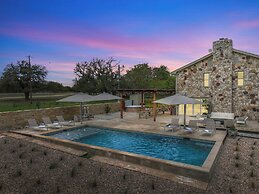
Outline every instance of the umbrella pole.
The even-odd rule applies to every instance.
[[[80,106],[80,121],[82,125],[82,118],[83,106],[81,101]]]
[[[186,104],[184,104],[184,129],[186,126]]]

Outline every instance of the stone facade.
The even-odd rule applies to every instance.
[[[173,72],[177,74],[177,85],[176,89],[178,93],[197,98],[203,98],[208,100],[211,105],[212,111],[219,112],[232,112],[237,116],[243,116],[247,115],[251,120],[255,120],[258,115],[259,107],[259,55],[252,54],[234,49],[232,40],[223,38],[213,43],[213,51],[209,54]],[[244,73],[244,86],[237,86],[237,73],[240,71]],[[204,87],[204,74],[209,73],[209,87]]]
[[[72,120],[74,115],[79,115],[80,113],[80,106],[72,106],[70,107],[64,107],[50,108],[31,110],[26,110],[11,112],[1,112],[0,115],[0,130],[7,130],[11,129],[24,128],[27,124],[28,126],[28,119],[33,118],[35,118],[40,124],[42,121],[42,117],[46,116],[50,117],[52,121],[57,119],[55,117],[62,114],[65,120]],[[99,114],[101,114],[105,112],[105,105],[107,104],[92,104],[87,106],[89,106],[89,112],[94,115]],[[120,103],[107,103],[111,108],[111,112],[118,112],[120,109]]]

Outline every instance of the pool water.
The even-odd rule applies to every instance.
[[[49,136],[61,139],[65,139],[86,144],[108,148],[121,151],[133,153],[156,158],[189,164],[198,166],[202,166],[214,144],[214,142],[210,141],[202,141],[198,140],[186,139],[176,137],[161,135],[152,134],[137,132],[128,132],[120,130],[115,130],[103,128],[86,127],[70,130],[47,135]]]

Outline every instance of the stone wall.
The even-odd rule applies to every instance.
[[[213,43],[213,51],[211,55],[209,55],[201,60],[197,60],[197,62],[177,71],[177,92],[191,97],[200,98],[207,98],[211,103],[212,107],[212,111],[219,112],[232,112],[237,116],[248,116],[250,120],[255,120],[259,113],[257,113],[259,106],[259,57],[254,56],[251,54],[233,49],[233,44],[231,39],[221,39]],[[244,71],[244,86],[237,86],[237,71]],[[204,87],[204,82],[203,77],[204,73],[209,73],[210,77],[209,83],[209,87]]]
[[[250,119],[255,120],[258,115],[259,117],[259,59],[257,58],[234,52],[234,60],[235,62],[233,66],[233,110],[236,115],[241,115],[241,116],[245,115],[249,116]],[[237,86],[237,72],[239,71],[243,71],[244,73],[244,86]]]
[[[57,119],[55,117],[62,114],[65,120],[72,120],[74,115],[79,115],[80,113],[80,106],[72,106],[70,107],[66,107],[48,108],[44,109],[28,110],[24,110],[12,112],[1,112],[0,115],[0,130],[4,130],[22,128],[29,124],[27,120],[31,118],[35,118],[38,122],[38,123],[42,123],[42,119],[41,118],[45,116],[49,116],[50,117],[52,121]],[[88,105],[89,109],[89,112],[94,115],[105,113],[104,108],[106,104],[91,104],[93,105]],[[120,110],[120,104],[118,103],[107,103],[111,108],[111,112],[116,112]]]

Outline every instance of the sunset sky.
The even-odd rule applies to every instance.
[[[0,74],[7,64],[26,59],[28,55],[32,55],[32,63],[46,66],[49,72],[48,80],[58,81],[66,85],[72,85],[72,81],[75,77],[73,71],[75,64],[95,57],[106,58],[113,57],[127,68],[132,67],[138,63],[147,62],[152,66],[166,65],[173,70],[205,55],[212,46],[212,42],[222,37],[231,38],[234,43],[234,48],[254,53],[259,55],[259,0],[219,0],[215,1],[201,0],[194,1],[180,0],[75,0],[0,0]]]

